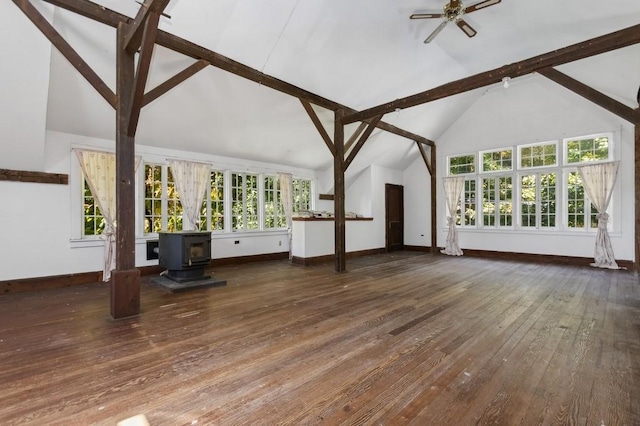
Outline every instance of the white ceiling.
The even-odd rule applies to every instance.
[[[173,18],[161,20],[161,29],[233,59],[262,72],[339,103],[360,110],[430,89],[445,83],[505,65],[640,23],[640,0],[508,0],[464,17],[479,33],[470,39],[457,26],[449,24],[430,45],[422,42],[441,21],[435,19],[409,20],[410,13],[442,10],[443,0],[269,0],[173,0],[167,10]],[[208,67],[143,109],[136,140],[140,144],[263,161],[323,171],[332,164],[331,155],[297,99],[212,67]],[[51,59],[51,77],[47,127],[52,130],[108,139],[115,137],[115,115],[112,109],[56,51]],[[630,106],[637,107],[635,98],[640,82],[640,50],[638,45],[564,66],[559,69]],[[56,10],[53,24],[108,84],[115,90],[115,30],[65,11]],[[435,141],[487,88],[386,115],[382,120]],[[419,155],[411,141],[376,130],[353,164],[358,168],[373,163],[402,170]],[[152,88],[193,63],[191,59],[157,46],[147,88]],[[133,0],[103,0],[96,2],[133,18],[140,6]],[[332,112],[316,108],[328,131],[332,135]]]

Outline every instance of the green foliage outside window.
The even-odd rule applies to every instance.
[[[145,207],[144,220],[144,234],[155,233],[162,231],[162,166],[145,164],[145,195],[144,203]]]
[[[513,153],[512,149],[501,150],[482,153],[482,171],[485,172],[497,171],[506,170],[512,170],[512,159]]]
[[[293,212],[307,211],[310,209],[311,193],[311,181],[303,179],[293,179],[293,195]]]
[[[258,214],[258,175],[238,173],[233,173],[231,187],[232,204],[231,208],[232,212],[232,231],[253,230],[259,229]]]
[[[609,158],[609,138],[606,136],[601,136],[599,137],[570,140],[566,141],[567,151],[567,163],[572,164],[589,161],[606,160]]]
[[[554,166],[557,164],[556,143],[541,144],[539,145],[520,147],[520,168],[526,168],[548,166]]]
[[[465,155],[449,157],[449,174],[452,175],[464,174],[471,173],[475,173],[475,153],[470,155]]]
[[[83,178],[84,186],[83,220],[84,224],[83,229],[83,236],[101,235],[104,230],[106,223],[91,191],[87,182]]]

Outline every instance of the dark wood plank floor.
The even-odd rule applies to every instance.
[[[216,268],[214,276],[228,279],[228,286],[172,295],[143,280],[141,316],[113,322],[109,316],[109,296],[106,284],[0,296],[0,425],[107,425],[143,413],[151,425],[320,424],[430,425],[521,424],[640,425],[640,293],[637,275],[630,272],[440,256],[403,252],[348,260],[348,273],[335,274],[331,264],[303,267],[282,261]]]

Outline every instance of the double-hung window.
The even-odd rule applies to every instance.
[[[255,230],[259,229],[258,208],[259,204],[258,195],[258,175],[245,173],[232,173],[231,178],[231,201],[232,223],[232,231],[236,232],[241,231]]]
[[[521,171],[519,175],[520,195],[520,227],[527,229],[556,228],[557,164],[557,143],[553,141],[529,145],[522,145],[518,147],[518,166]]]
[[[570,166],[566,171],[566,185],[567,190],[566,205],[566,225],[568,229],[596,229],[598,225],[597,211],[589,200],[578,171]],[[614,156],[611,147],[611,133],[600,134],[564,139],[565,165],[572,166],[593,161],[608,161]]]
[[[513,174],[503,174],[505,172],[513,170],[513,148],[505,148],[501,149],[481,152],[482,194],[482,225],[485,227],[513,227]]]
[[[448,157],[448,171],[450,176],[457,175],[465,175],[464,187],[462,195],[462,201],[458,206],[456,213],[456,224],[459,226],[476,226],[476,209],[477,187],[477,182],[475,174],[476,168],[476,154],[463,154],[465,155],[452,156]]]

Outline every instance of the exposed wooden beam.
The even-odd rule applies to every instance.
[[[634,215],[635,213],[635,247],[634,266],[634,270],[636,273],[640,272],[640,119],[635,125],[634,138],[634,159],[635,157],[634,178],[635,204]],[[640,111],[639,107],[638,111]]]
[[[462,93],[500,82],[505,77],[514,78],[532,73],[547,68],[586,58],[613,50],[629,46],[640,42],[640,24],[608,34],[511,64],[442,85],[435,88],[364,110],[344,117],[345,124],[364,120],[381,114],[385,114],[400,109],[404,109]]]
[[[319,118],[308,101],[301,98],[300,100],[305,110],[311,119],[314,125],[320,134],[323,140],[331,152],[334,157],[336,155],[336,151],[335,146],[333,142],[326,131]]]
[[[116,105],[116,95],[71,46],[55,29],[30,2],[29,0],[12,0],[56,48],[71,64],[95,89],[114,109]]]
[[[144,33],[149,30],[146,29],[148,21],[151,16],[155,15],[159,16],[167,6],[170,0],[145,0],[142,4],[136,16],[131,24],[128,28],[125,38],[125,49],[130,53],[136,52],[141,45]]]
[[[152,57],[159,19],[159,13],[150,13],[146,17],[138,61],[133,90],[132,103],[130,110],[130,115],[127,132],[128,136],[135,136],[136,131],[143,103],[144,93],[146,85]]]
[[[364,144],[368,139],[382,117],[382,115],[376,117],[370,122],[365,131],[361,136],[351,152],[348,156],[344,163],[344,170],[346,171],[349,166],[355,158]]]
[[[224,56],[171,34],[158,30],[156,43],[166,48],[198,60],[205,60],[213,66],[258,83],[294,97],[306,100],[314,104],[333,111],[341,109],[350,114],[355,114],[356,110],[340,104],[270,76]],[[117,27],[120,22],[131,23],[132,19],[126,16],[86,0],[42,0],[44,1],[109,26]],[[411,140],[416,140],[432,146],[433,142],[419,135],[409,132],[387,123],[380,121],[377,127],[386,131]]]
[[[545,68],[537,71],[538,73],[603,108],[632,123],[636,122],[636,115],[634,109],[631,108],[577,80],[553,68]]]
[[[57,184],[68,185],[68,175],[66,174],[49,173],[43,172],[18,170],[0,169],[0,181],[10,181],[34,183]]]
[[[349,139],[345,144],[345,153],[347,153],[351,147],[356,141],[358,138],[367,127],[369,123],[363,122],[362,122],[353,133]]]
[[[116,110],[116,216],[116,269],[112,274],[110,290],[111,298],[111,315],[115,319],[137,315],[140,311],[140,273],[135,266],[135,137],[127,133],[130,118],[135,76],[134,53],[127,52],[124,47],[124,40],[127,27],[122,23],[118,26],[117,35],[116,62],[116,86],[118,97],[118,102]]]
[[[204,60],[199,60],[188,67],[151,90],[144,94],[142,106],[145,106],[175,87],[211,64]]]
[[[422,157],[425,164],[430,175],[434,174],[432,173],[431,163],[425,150],[422,144],[421,144],[416,141],[416,144]]]
[[[344,272],[346,269],[346,241],[345,212],[344,152],[344,127],[341,120],[344,115],[342,110],[335,111],[334,138],[334,145],[335,149],[334,162],[334,228],[335,237],[334,241],[335,253],[335,272]]]

